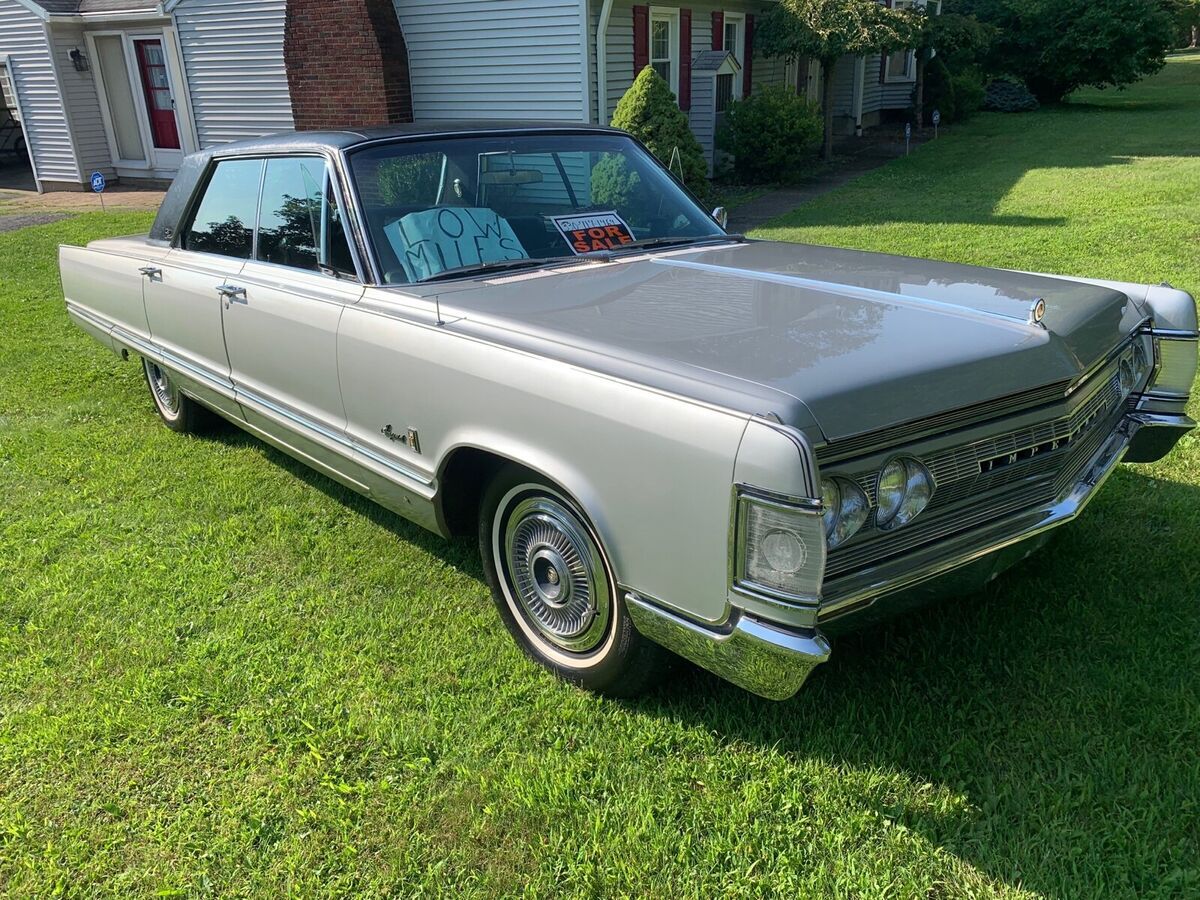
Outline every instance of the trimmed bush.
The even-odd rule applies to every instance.
[[[724,122],[716,137],[717,148],[733,156],[734,173],[743,184],[794,180],[819,144],[823,133],[823,122],[819,108],[784,87],[772,87],[761,90],[745,99],[731,103],[725,114]]]
[[[927,64],[925,75],[924,126],[932,126],[932,114],[935,109],[941,112],[943,123],[947,124],[964,120],[982,107],[984,98],[984,85],[982,76],[972,67],[966,67],[958,72],[951,71],[940,57],[936,57]]]
[[[679,108],[677,100],[667,83],[651,67],[645,67],[617,104],[611,124],[633,134],[699,198],[707,201],[711,195],[711,188],[707,178],[707,165],[701,146],[690,129],[686,114]],[[605,177],[621,177],[622,173],[615,170]],[[677,149],[677,159],[672,165],[672,157]],[[635,186],[629,185],[625,188],[632,190]]]
[[[1004,112],[1022,112],[1036,110],[1039,106],[1038,101],[1022,82],[1009,78],[995,79],[987,85],[984,95],[983,108],[988,110]]]
[[[951,86],[955,95],[956,116],[955,121],[964,120],[982,108],[985,96],[985,87],[984,80],[977,70],[968,69],[951,75]]]

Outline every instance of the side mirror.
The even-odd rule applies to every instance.
[[[728,216],[728,210],[723,206],[718,206],[712,211],[711,215],[714,221],[723,229],[727,228]]]

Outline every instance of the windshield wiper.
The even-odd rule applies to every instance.
[[[642,249],[654,249],[675,246],[696,245],[731,242],[736,243],[743,243],[748,240],[741,234],[729,233],[731,234],[701,236],[697,237],[669,237],[645,238],[621,245],[610,250],[599,251],[594,255],[604,255]]]
[[[425,283],[473,274],[498,272],[543,266],[550,266],[570,264],[588,258],[576,256],[560,257],[523,258],[485,262],[446,269],[419,280],[417,283]]]

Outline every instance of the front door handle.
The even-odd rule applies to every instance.
[[[244,303],[246,300],[246,289],[242,287],[229,284],[222,284],[215,289],[223,298],[227,309],[233,301],[239,299]]]
[[[162,273],[161,269],[157,267],[148,265],[140,268],[138,271],[144,276],[146,276],[152,279],[161,277]]]

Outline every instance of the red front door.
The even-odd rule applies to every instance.
[[[173,102],[170,90],[165,58],[161,39],[134,40],[136,56],[149,116],[154,146],[159,149],[181,149]]]

